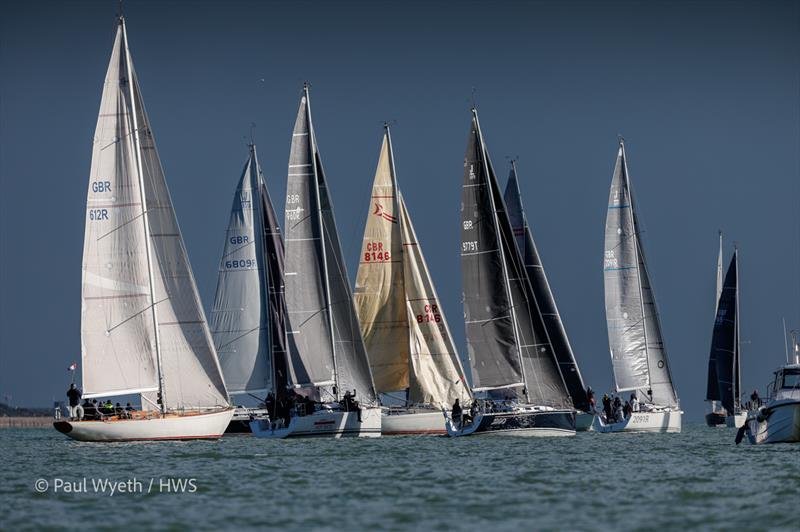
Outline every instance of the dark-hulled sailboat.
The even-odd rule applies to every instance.
[[[211,315],[211,329],[230,396],[248,396],[259,399],[262,404],[261,408],[238,407],[226,433],[250,433],[250,420],[252,416],[274,415],[276,406],[285,403],[287,389],[284,275],[284,246],[278,221],[258,160],[255,145],[251,144],[247,161],[240,177],[234,197],[222,255],[220,262],[215,300]]]
[[[717,307],[710,352],[710,363],[714,364],[713,375],[716,379],[716,387],[711,390],[719,393],[714,400],[719,400],[725,412],[724,423],[730,427],[741,427],[746,419],[748,413],[741,408],[741,376],[739,328],[738,265],[738,250],[735,250],[725,276]]]
[[[500,434],[542,436],[575,435],[575,416],[571,401],[520,254],[502,195],[484,143],[477,112],[474,108],[464,164],[461,211],[461,260],[466,332],[472,375],[472,393],[483,393],[487,397],[474,404],[468,417],[448,416],[447,428],[449,436],[463,436],[475,434]]]
[[[591,411],[586,388],[576,361],[550,286],[537,248],[525,214],[519,189],[516,161],[512,161],[510,172],[504,195],[504,199],[518,248],[522,256],[527,274],[552,347],[559,364],[562,376],[576,411],[576,430],[581,431],[588,430],[591,426],[594,415]]]

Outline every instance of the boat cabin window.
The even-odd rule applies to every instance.
[[[790,388],[788,389],[800,388],[800,370],[784,370],[783,377],[782,388]]]

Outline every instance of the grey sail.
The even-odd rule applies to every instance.
[[[717,401],[721,399],[716,367],[716,353],[712,346],[709,357],[708,370],[707,390],[706,401]],[[719,306],[723,288],[723,261],[722,238],[722,233],[720,230],[719,237],[719,248],[716,275],[715,315],[715,322]]]
[[[719,301],[713,333],[711,349],[711,355],[715,362],[718,383],[719,399],[729,415],[733,415],[739,408],[739,338],[738,315],[738,257],[735,251],[724,279],[721,295]]]
[[[620,142],[610,193],[605,232],[604,272],[605,304],[609,343],[617,391],[636,391],[641,400],[664,406],[677,406],[677,398],[672,382],[662,336],[660,323],[638,230],[639,225],[633,203],[625,155],[624,144]]]
[[[585,385],[578,367],[545,272],[523,208],[517,175],[516,164],[512,162],[512,166],[504,194],[504,199],[516,241],[517,247],[521,254],[525,268],[551,344],[555,353],[564,381],[575,408],[586,411],[590,408]]]
[[[288,172],[286,207],[286,269],[285,278],[288,324],[290,379],[295,387],[330,387],[335,397],[347,390],[355,390],[358,398],[366,404],[375,403],[376,397],[339,242],[325,176],[317,149],[311,117],[308,89],[304,88],[294,130]]]
[[[228,389],[230,394],[264,394],[273,387],[272,371],[271,335],[268,302],[269,281],[264,231],[265,221],[264,205],[261,199],[262,178],[256,155],[255,146],[251,146],[249,155],[235,193],[218,272],[218,280],[214,305],[211,314],[211,329]]]
[[[473,109],[473,120],[465,162],[464,184],[462,194],[462,282],[466,315],[467,336],[476,390],[514,387],[517,398],[537,405],[566,406],[571,403],[516,243],[504,201],[481,134],[477,113]],[[494,378],[497,383],[487,386],[485,376]],[[518,376],[518,382],[502,382],[498,375],[509,381]]]

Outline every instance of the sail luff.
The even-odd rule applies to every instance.
[[[144,180],[144,175],[142,162],[141,147],[136,98],[134,94],[135,80],[131,67],[132,61],[129,48],[124,18],[120,17],[119,21],[121,29],[126,59],[125,63],[127,70],[127,75],[133,127],[133,134],[135,154],[135,166],[139,182],[140,201],[143,207],[142,219],[145,238],[145,251],[148,269],[150,302],[153,323],[154,343],[156,358],[156,365],[158,377],[158,394],[157,401],[162,413],[166,413],[166,403],[164,399],[165,391],[161,350],[160,332],[155,295],[155,285],[152,258],[149,218]]]
[[[516,161],[512,161],[511,168],[504,196],[509,218],[524,265],[549,342],[556,356],[564,383],[572,399],[573,405],[577,409],[587,411],[589,407],[586,389],[557,306],[522,204],[516,165]]]

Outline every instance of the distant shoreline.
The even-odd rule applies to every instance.
[[[25,428],[44,428],[52,426],[53,418],[45,416],[4,416],[0,418],[0,429]]]

